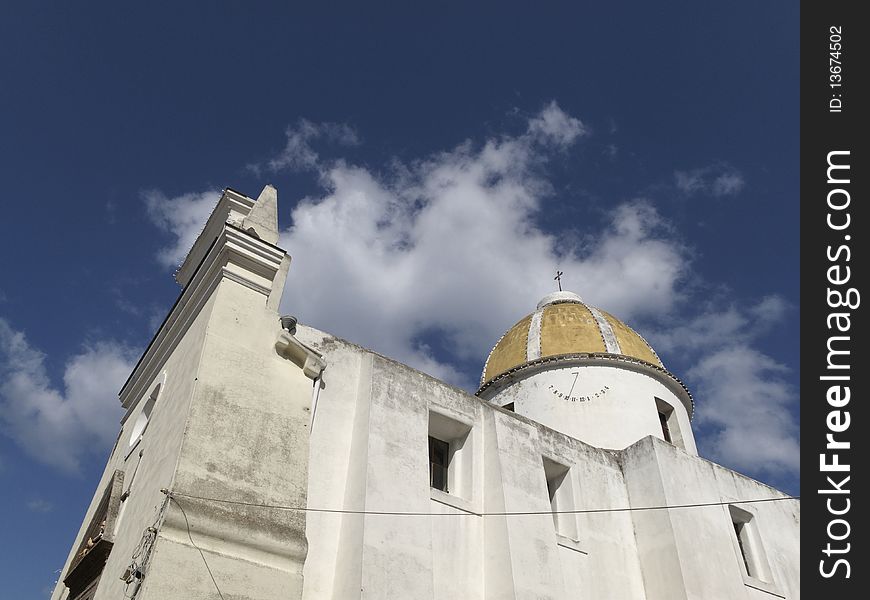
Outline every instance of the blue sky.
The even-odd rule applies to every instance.
[[[256,196],[267,182],[278,186],[283,245],[294,258],[283,308],[306,323],[371,347],[472,390],[490,346],[548,290],[558,266],[566,288],[629,322],[655,346],[667,366],[687,383],[697,400],[696,432],[703,455],[797,494],[799,330],[798,3],[583,3],[459,5],[287,7],[285,3],[199,7],[149,3],[147,8],[59,3],[5,3],[0,10],[0,147],[6,229],[0,240],[0,515],[4,540],[0,568],[14,598],[44,598],[62,565],[118,429],[117,391],[179,292],[171,272],[223,186]]]

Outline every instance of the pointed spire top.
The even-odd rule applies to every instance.
[[[257,200],[259,203],[263,201],[268,197],[272,199],[275,202],[277,202],[277,189],[271,184],[267,184],[263,189],[260,194]]]
[[[270,184],[265,186],[256,201],[250,212],[243,220],[242,229],[254,234],[260,239],[272,244],[277,244],[278,240],[277,195],[277,189]]]

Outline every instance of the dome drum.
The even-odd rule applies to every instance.
[[[629,356],[607,353],[572,353],[547,357],[525,362],[499,374],[482,385],[476,395],[487,400],[491,399],[507,387],[517,382],[549,369],[572,366],[603,366],[619,368],[652,377],[667,387],[682,403],[691,419],[694,412],[694,400],[690,392],[683,382],[664,368]]]

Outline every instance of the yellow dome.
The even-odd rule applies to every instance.
[[[545,297],[538,305],[536,311],[521,320],[504,334],[489,354],[481,379],[481,388],[500,375],[532,362],[551,357],[580,354],[611,355],[615,357],[625,357],[664,369],[662,362],[648,343],[637,333],[621,321],[601,310],[584,304],[578,295],[569,292],[556,292]]]

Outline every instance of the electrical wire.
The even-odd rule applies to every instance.
[[[189,521],[179,497],[204,501],[270,509],[339,514],[407,516],[519,516],[565,514],[580,514],[677,509],[780,501],[789,500],[799,500],[799,496],[791,496],[775,498],[752,499],[740,501],[696,503],[691,504],[593,509],[585,509],[562,511],[532,511],[477,513],[463,509],[466,514],[452,513],[373,511],[284,506],[206,497],[161,489],[168,499],[174,499],[182,513],[190,542],[199,553],[216,590],[222,600],[224,597],[218,585],[202,550],[193,540]]]
[[[188,535],[190,542],[198,551],[213,583],[221,599],[224,600],[224,597],[219,587],[209,566],[205,556],[202,550],[194,541],[191,535],[190,523],[182,505],[174,494],[168,492],[167,497],[175,499],[176,503],[181,511],[185,521]]]
[[[169,502],[168,495],[160,504],[153,524],[146,527],[140,540],[131,557],[131,562],[127,568],[132,577],[126,581],[123,594],[126,599],[131,600],[136,597],[141,589],[142,584],[149,567],[153,548],[159,526]],[[131,593],[127,593],[134,580],[136,585]]]
[[[396,516],[481,516],[520,516],[566,514],[580,514],[630,512],[694,508],[740,504],[760,503],[793,500],[800,500],[800,496],[787,496],[783,497],[697,503],[635,507],[626,507],[546,511],[486,512],[477,512],[461,509],[467,514],[450,513],[380,511],[316,508],[308,507],[273,505],[207,497],[166,490],[161,490],[172,498],[183,497],[205,501],[262,508],[318,513]]]

